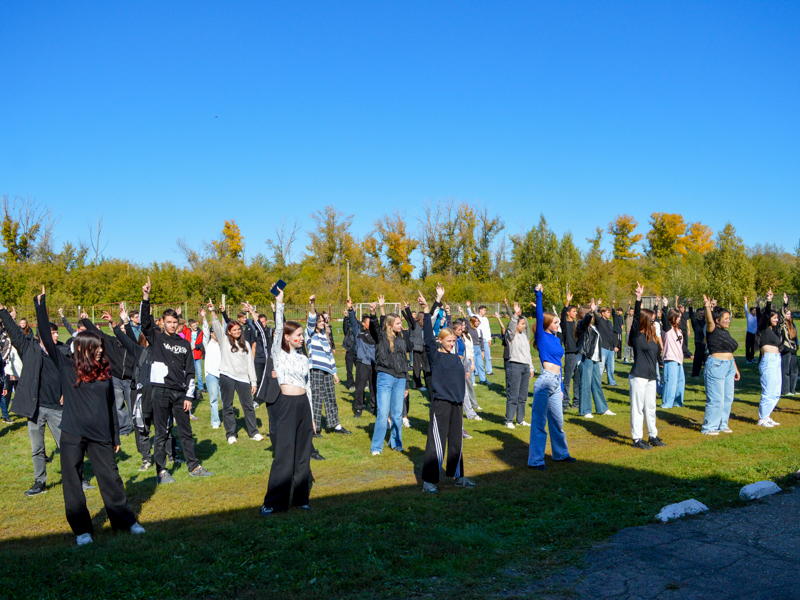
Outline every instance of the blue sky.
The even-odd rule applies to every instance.
[[[174,240],[183,236],[194,247],[219,235],[224,219],[236,219],[246,238],[248,255],[268,251],[264,242],[284,216],[296,217],[303,228],[295,256],[304,249],[311,213],[329,203],[354,216],[354,232],[361,237],[371,230],[373,220],[400,207],[413,223],[423,201],[445,198],[485,203],[505,220],[510,234],[534,225],[542,212],[556,233],[571,230],[582,247],[597,225],[605,226],[619,212],[634,214],[644,234],[650,212],[677,212],[718,229],[731,220],[747,244],[778,243],[792,250],[800,238],[800,3],[794,2],[426,2],[46,3],[5,1],[0,6],[3,57],[0,61],[0,194],[33,196],[59,214],[58,242],[88,238],[87,224],[102,214],[109,239],[106,255],[144,262],[181,259]]]

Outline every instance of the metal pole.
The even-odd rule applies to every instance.
[[[349,260],[346,260],[347,264],[347,296],[349,299],[350,295],[350,284],[349,271],[350,265]]]

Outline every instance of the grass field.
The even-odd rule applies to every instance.
[[[33,482],[29,443],[24,418],[0,429],[3,459],[0,463],[0,589],[5,598],[454,598],[513,597],[516,586],[580,561],[591,545],[623,528],[648,523],[664,505],[694,497],[714,509],[736,506],[740,486],[767,478],[791,486],[789,474],[799,467],[800,401],[783,397],[774,416],[783,426],[767,430],[756,426],[760,388],[756,366],[744,365],[742,341],[738,361],[744,379],[738,383],[731,418],[732,435],[700,436],[705,394],[700,381],[687,377],[686,407],[658,412],[659,434],[669,447],[642,453],[631,448],[626,364],[617,363],[617,388],[604,387],[611,408],[618,416],[583,419],[573,410],[565,418],[565,430],[576,464],[551,463],[545,473],[526,468],[530,428],[504,429],[504,374],[499,346],[493,348],[495,371],[490,389],[477,387],[484,421],[464,425],[475,438],[464,442],[465,471],[479,486],[467,491],[443,483],[437,496],[422,495],[420,475],[428,421],[427,403],[419,392],[411,391],[411,429],[403,430],[404,453],[386,452],[375,458],[368,453],[373,418],[353,419],[350,392],[337,386],[341,419],[353,436],[326,435],[315,444],[327,460],[313,463],[312,513],[293,512],[265,519],[257,515],[266,487],[271,458],[268,441],[250,442],[239,419],[239,443],[228,447],[222,430],[211,430],[207,399],[200,403],[194,428],[197,455],[215,477],[194,481],[183,466],[175,472],[176,484],[157,488],[154,470],[139,474],[140,459],[132,436],[124,439],[118,461],[130,502],[148,533],[142,536],[110,532],[98,489],[86,493],[97,531],[93,545],[77,549],[64,516],[58,457],[49,466],[48,493],[29,499],[22,494]],[[736,339],[744,340],[744,321],[733,324]],[[258,409],[262,433],[267,434],[266,410]]]

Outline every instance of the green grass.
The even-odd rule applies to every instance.
[[[94,545],[78,549],[64,517],[58,458],[49,466],[49,491],[42,496],[27,499],[22,493],[33,483],[29,443],[23,418],[0,429],[4,460],[0,464],[0,559],[4,565],[0,588],[8,598],[414,598],[433,595],[445,598],[475,598],[498,595],[569,564],[578,564],[589,547],[623,528],[648,523],[664,505],[694,497],[715,509],[736,506],[740,486],[766,478],[788,483],[787,475],[797,468],[796,449],[800,443],[800,403],[784,398],[775,417],[783,426],[771,430],[755,427],[760,387],[756,367],[738,362],[744,378],[737,389],[731,422],[734,434],[711,438],[699,435],[705,397],[699,381],[688,378],[686,408],[658,412],[660,435],[669,447],[645,453],[631,449],[626,365],[617,364],[618,388],[604,388],[615,416],[585,420],[570,412],[564,425],[575,465],[548,463],[548,472],[530,471],[526,466],[529,429],[505,430],[502,360],[496,359],[491,389],[477,388],[485,420],[464,425],[475,438],[464,443],[465,472],[479,484],[476,490],[460,490],[443,483],[439,496],[422,496],[419,479],[427,429],[427,404],[419,392],[411,391],[411,429],[403,430],[405,452],[369,456],[371,418],[352,419],[351,394],[338,385],[340,415],[353,436],[326,435],[316,446],[328,460],[311,464],[315,475],[311,514],[290,513],[266,519],[257,516],[266,487],[271,457],[268,441],[250,442],[239,419],[240,443],[228,447],[222,430],[211,430],[207,399],[199,405],[194,426],[197,454],[215,477],[197,481],[189,478],[184,467],[175,472],[176,484],[157,489],[153,472],[138,473],[140,461],[132,436],[124,439],[118,463],[130,502],[148,533],[138,537],[110,532],[98,490],[86,493],[97,531]],[[734,324],[736,339],[744,339],[743,321]],[[267,433],[266,411],[260,407],[261,432]]]

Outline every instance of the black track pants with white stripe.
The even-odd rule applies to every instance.
[[[422,475],[423,481],[434,484],[439,483],[441,467],[444,459],[444,448],[447,443],[447,462],[445,474],[449,477],[464,477],[462,450],[463,439],[462,434],[463,419],[462,410],[462,405],[435,399],[431,402],[429,426]]]

